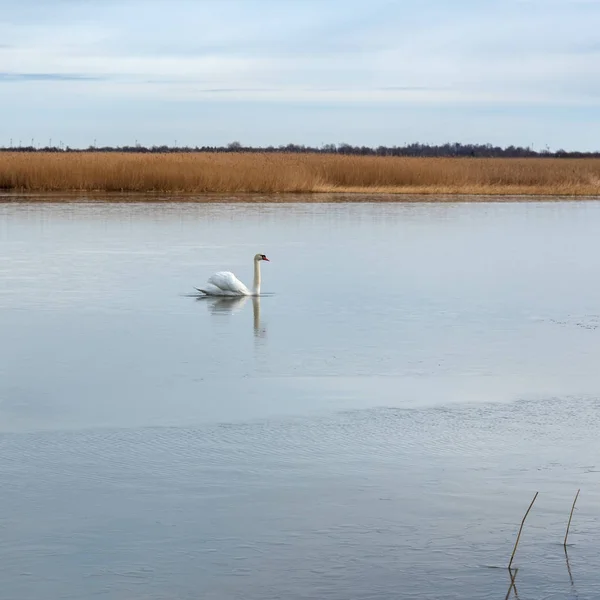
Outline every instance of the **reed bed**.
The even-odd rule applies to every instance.
[[[188,194],[218,193],[229,194],[258,193],[262,194],[339,192],[354,193],[518,195],[600,196],[600,159],[508,158],[441,158],[375,157],[311,154],[224,153],[181,153],[165,154],[121,153],[78,153],[8,152],[0,154],[0,189],[23,192],[128,192]]]

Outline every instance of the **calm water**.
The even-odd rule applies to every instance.
[[[600,594],[598,542],[600,534],[600,202],[556,203],[173,204],[163,203],[0,204],[0,595],[3,600],[108,598],[118,600],[159,599],[504,599],[509,589],[508,562],[520,520],[535,491],[541,492],[526,525],[515,561],[517,598],[597,598]],[[190,295],[213,271],[229,269],[251,284],[252,255],[264,251],[272,261],[263,265],[263,298],[234,302],[199,300]],[[567,564],[561,542],[576,489],[582,489],[572,526]]]

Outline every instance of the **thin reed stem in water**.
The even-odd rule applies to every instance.
[[[531,503],[530,504],[522,520],[517,537],[508,567],[510,571],[512,564],[518,545],[524,524],[525,521],[537,497],[539,492],[536,492]]]
[[[573,502],[569,518],[565,536],[563,545],[566,549],[568,535],[575,506],[577,500],[580,492],[579,488]]]

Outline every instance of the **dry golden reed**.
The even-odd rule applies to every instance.
[[[124,153],[8,153],[0,153],[0,189],[27,192],[153,192],[189,194],[218,193],[353,192],[405,194],[600,195],[600,159],[508,158],[443,158],[375,157],[310,154],[222,153],[184,153],[162,154]]]

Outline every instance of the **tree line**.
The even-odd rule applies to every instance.
[[[83,153],[96,152],[155,153],[270,153],[327,154],[373,156],[436,157],[514,157],[518,158],[537,157],[572,158],[600,158],[600,151],[567,151],[560,149],[552,152],[547,148],[539,151],[531,148],[511,145],[505,147],[495,146],[491,144],[472,144],[450,143],[439,145],[413,143],[402,146],[354,146],[346,143],[336,144],[327,144],[317,147],[295,144],[259,147],[255,146],[246,146],[236,141],[223,146],[180,146],[154,145],[149,147],[138,144],[121,146],[90,146],[86,148],[73,148],[65,145],[40,147],[32,146],[8,146],[0,147],[0,152],[38,152]]]

